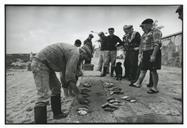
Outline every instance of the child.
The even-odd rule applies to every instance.
[[[121,62],[117,62],[116,65],[115,70],[116,76],[116,80],[121,80],[122,78],[122,69],[121,65],[122,63]]]

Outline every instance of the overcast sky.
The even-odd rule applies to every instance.
[[[178,16],[175,12],[178,6],[6,6],[6,47],[7,53],[22,53],[37,52],[46,46],[53,43],[58,42],[63,42],[73,44],[76,39],[81,39],[79,40],[84,41],[91,32],[90,31],[92,30],[97,32],[102,31],[106,32],[109,27],[115,27],[115,34],[121,38],[124,35],[123,28],[124,24],[129,24],[133,25],[135,30],[140,32],[142,35],[142,31],[139,26],[143,20],[147,18],[151,18],[154,20],[158,20],[158,25],[163,25],[164,27],[162,30],[164,36],[168,35],[173,33],[182,31],[182,22],[178,18]],[[95,39],[97,41],[98,37],[95,33],[93,41],[96,45]]]

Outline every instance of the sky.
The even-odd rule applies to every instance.
[[[182,22],[178,18],[178,14],[175,12],[178,6],[6,6],[6,53],[22,53],[39,52],[43,48],[50,44],[61,42],[72,44],[74,44],[75,39],[79,39],[83,42],[87,38],[91,31],[98,32],[102,31],[106,32],[109,27],[115,27],[115,33],[118,37],[122,38],[124,34],[123,29],[123,25],[133,25],[134,29],[142,34],[143,32],[139,26],[143,20],[147,18],[151,18],[158,21],[158,25],[165,26],[161,30],[164,36],[174,33],[182,31]],[[98,44],[96,40],[98,40],[98,37],[96,33],[92,33],[94,34],[93,44],[97,46]]]

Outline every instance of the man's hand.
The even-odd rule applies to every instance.
[[[139,50],[139,47],[135,47],[134,50],[137,51]]]
[[[156,58],[155,56],[151,55],[150,60],[150,62],[155,62]]]

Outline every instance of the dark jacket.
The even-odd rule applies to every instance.
[[[107,41],[106,45],[104,49],[106,50],[113,51],[117,50],[116,45],[118,43],[120,44],[118,45],[123,45],[123,43],[119,37],[115,35],[111,36],[109,36],[111,35],[107,36]]]
[[[139,32],[132,31],[134,32],[130,35],[125,35],[123,38],[123,40],[126,45],[124,45],[128,47],[125,49],[129,50],[133,50],[135,47],[139,47],[141,40],[141,34],[140,36]]]
[[[106,47],[107,43],[107,37],[106,36],[101,38],[97,41],[99,41],[101,45],[100,50],[103,51],[107,49]]]

